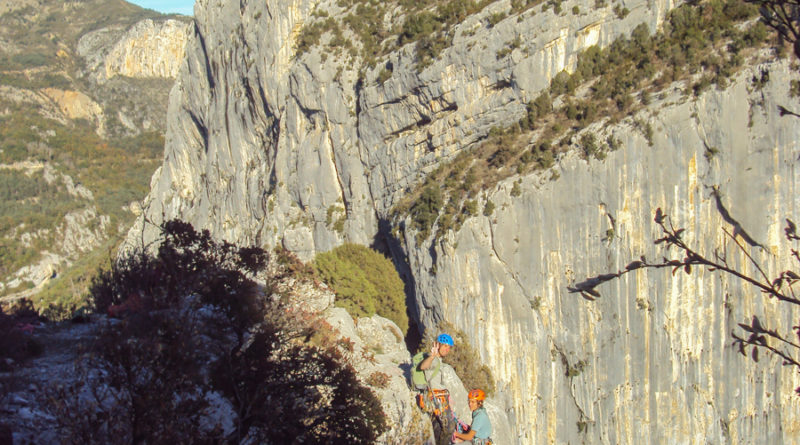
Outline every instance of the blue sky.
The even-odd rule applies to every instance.
[[[193,15],[194,0],[128,0],[129,2],[145,8],[152,9],[164,13],[178,13],[186,15]]]

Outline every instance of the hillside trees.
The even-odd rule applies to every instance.
[[[770,35],[769,29],[758,17],[758,8],[739,0],[704,0],[680,5],[670,11],[657,33],[653,34],[645,23],[635,27],[629,35],[620,35],[606,47],[592,46],[579,53],[574,72],[563,71],[552,78],[550,87],[529,101],[519,120],[504,128],[496,127],[490,129],[484,141],[441,163],[391,210],[396,222],[410,216],[410,224],[401,228],[415,230],[418,243],[432,235],[439,241],[448,231],[457,231],[470,214],[467,203],[478,198],[480,193],[515,175],[524,175],[535,171],[550,170],[549,178],[556,180],[559,174],[550,168],[569,150],[581,150],[584,159],[601,159],[621,145],[612,134],[596,134],[594,143],[581,135],[590,125],[600,123],[605,132],[668,96],[670,88],[683,84],[683,95],[698,95],[713,86],[723,90],[736,73],[746,66],[762,63],[781,53],[779,42]],[[632,124],[652,144],[655,130],[649,122],[634,117]],[[467,181],[468,175],[476,180]]]
[[[86,387],[63,388],[55,398],[54,409],[69,442],[94,443],[168,442],[185,443],[287,443],[295,440],[304,443],[372,443],[386,428],[386,420],[378,399],[359,379],[349,362],[352,349],[350,342],[339,339],[322,319],[293,305],[281,284],[294,268],[278,265],[268,267],[268,254],[259,248],[244,248],[211,239],[209,231],[196,232],[189,223],[170,221],[162,225],[163,241],[154,254],[134,250],[94,280],[91,291],[95,311],[113,316],[93,344],[89,372],[109,388],[101,394],[94,390],[94,403],[86,403]],[[257,284],[253,277],[266,275],[265,283]],[[91,388],[101,388],[105,385],[93,382]]]

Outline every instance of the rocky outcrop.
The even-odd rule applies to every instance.
[[[92,72],[95,79],[101,83],[118,75],[139,78],[150,78],[154,77],[175,78],[184,54],[184,49],[191,26],[190,22],[171,19],[157,21],[146,18],[127,29],[118,25],[99,29],[83,35],[77,44],[77,53],[86,60],[88,69]]]
[[[87,95],[77,91],[66,91],[54,88],[45,88],[41,92],[55,103],[65,117],[71,120],[78,119],[83,119],[87,120],[98,127],[98,134],[104,134],[103,125],[104,127],[102,108]]]
[[[708,195],[715,186],[723,194],[722,202],[767,250],[752,253],[773,273],[789,255],[780,241],[782,218],[795,210],[798,120],[778,118],[775,107],[787,98],[791,70],[784,61],[743,72],[729,88],[686,99],[679,84],[635,119],[654,128],[653,147],[630,118],[617,125],[597,124],[585,131],[619,138],[622,148],[603,161],[585,161],[572,152],[562,157],[553,171],[512,178],[484,192],[498,210],[492,216],[471,218],[458,232],[419,243],[410,230],[394,252],[412,289],[413,308],[423,328],[445,319],[466,332],[498,379],[499,394],[493,402],[511,417],[509,443],[688,443],[704,439],[713,443],[740,443],[763,436],[771,443],[797,442],[797,376],[768,359],[756,365],[741,359],[730,345],[729,332],[749,314],[779,314],[780,307],[750,296],[748,288],[705,272],[672,280],[668,275],[644,271],[608,285],[605,298],[589,303],[566,289],[586,276],[620,268],[639,255],[661,257],[651,244],[654,208],[664,207],[707,253],[729,242],[717,229],[723,223],[717,201]],[[197,2],[197,27],[187,46],[187,55],[171,97],[164,165],[154,176],[145,216],[153,222],[182,217],[226,240],[267,246],[282,244],[307,259],[344,241],[368,244],[389,233],[389,209],[427,172],[483,139],[491,128],[519,120],[526,106],[560,70],[573,68],[578,51],[594,44],[604,45],[643,22],[654,31],[675,3],[659,1],[625,3],[631,13],[621,19],[610,8],[579,4],[585,14],[561,16],[550,10],[511,16],[489,27],[487,18],[509,7],[498,1],[455,27],[453,46],[420,73],[409,44],[371,69],[317,48],[295,58],[292,49],[303,25],[315,20],[313,10],[336,10],[332,2]],[[750,84],[763,68],[771,73],[765,86]],[[342,226],[329,223],[332,213],[346,217]],[[387,80],[379,74],[388,62],[393,67]],[[788,316],[778,323],[787,328],[796,317]],[[499,56],[516,39],[512,52]],[[523,194],[511,193],[515,182]]]
[[[107,239],[111,221],[108,215],[98,215],[94,206],[68,213],[60,225],[51,230],[42,230],[35,233],[25,232],[21,234],[20,239],[28,247],[32,247],[33,242],[54,237],[55,243],[51,251],[41,251],[37,261],[25,266],[11,274],[5,282],[0,281],[0,291],[8,289],[15,289],[27,283],[35,286],[31,289],[26,289],[18,293],[3,297],[2,301],[11,301],[30,296],[42,289],[54,278],[71,264],[85,254],[100,246]]]
[[[40,92],[17,88],[5,85],[0,85],[0,98],[10,101],[16,104],[32,104],[37,107],[38,112],[45,117],[56,121],[62,124],[67,124],[67,118],[55,102],[50,98]],[[3,114],[9,114],[12,112],[6,109]]]
[[[191,25],[188,23],[175,20],[168,20],[158,23],[148,19],[139,22],[130,29],[126,33],[111,50],[105,59],[105,74],[107,78],[119,75],[134,77],[155,77],[174,78],[183,59],[185,45]]]

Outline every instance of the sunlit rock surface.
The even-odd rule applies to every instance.
[[[755,365],[732,349],[730,331],[756,313],[788,332],[797,316],[740,284],[703,271],[671,278],[669,271],[640,271],[605,285],[602,298],[590,303],[566,288],[591,275],[620,269],[643,254],[654,260],[663,255],[651,243],[659,235],[651,218],[660,206],[687,230],[686,239],[711,256],[717,246],[731,253],[730,261],[752,272],[752,265],[733,253],[733,243],[721,230],[721,206],[763,247],[750,252],[772,274],[788,265],[789,247],[781,241],[783,218],[796,214],[799,119],[778,117],[776,106],[789,103],[788,86],[797,73],[784,61],[745,69],[723,91],[710,90],[698,98],[685,97],[679,84],[638,115],[614,125],[594,125],[585,130],[621,140],[621,148],[600,162],[567,153],[551,171],[512,178],[486,191],[479,204],[492,200],[495,214],[470,218],[459,232],[417,243],[413,231],[392,247],[395,258],[410,285],[412,310],[424,328],[446,319],[466,333],[498,380],[499,393],[493,401],[510,420],[510,443],[743,443],[762,438],[766,443],[787,444],[799,441],[797,375],[767,356]],[[389,209],[430,170],[480,141],[492,128],[518,121],[526,107],[560,70],[573,68],[579,51],[593,44],[605,45],[642,23],[655,30],[675,3],[662,1],[625,3],[631,13],[621,20],[610,9],[580,4],[587,14],[558,16],[551,10],[507,18],[488,28],[485,17],[508,6],[498,1],[455,27],[454,45],[420,73],[416,68],[411,44],[387,56],[394,69],[386,82],[377,81],[383,62],[359,75],[360,65],[315,48],[295,59],[293,48],[303,24],[312,20],[313,8],[337,10],[333,1],[218,2],[199,1],[196,8],[197,29],[187,44],[186,57],[171,96],[164,164],[154,176],[145,216],[155,222],[180,216],[226,240],[265,246],[284,245],[305,259],[347,241],[365,244],[390,237]],[[518,36],[521,45],[502,58],[496,54]],[[769,81],[761,88],[750,80],[769,70]],[[641,122],[653,126],[652,146],[642,133]],[[510,194],[516,180],[523,193]],[[156,236],[145,226],[145,239]],[[330,223],[344,216],[343,226]]]

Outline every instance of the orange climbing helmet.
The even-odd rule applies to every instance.
[[[484,391],[480,389],[472,389],[468,394],[468,398],[480,401],[485,400],[486,396]]]

